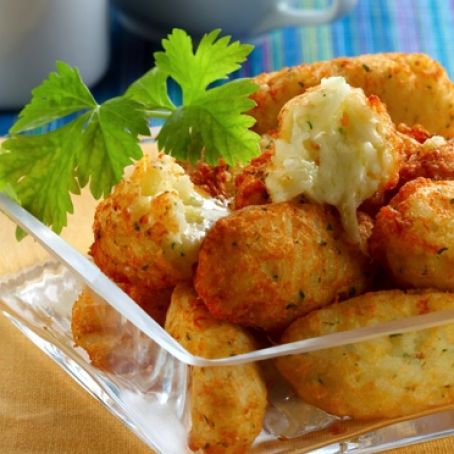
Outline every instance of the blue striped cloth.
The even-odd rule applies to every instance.
[[[454,79],[454,0],[359,0],[355,9],[347,16],[331,24],[324,26],[280,29],[252,40],[255,48],[248,61],[235,76],[246,77],[300,63],[327,59],[339,56],[351,56],[368,53],[397,51],[408,52],[424,52],[436,59],[446,68],[451,78]],[[113,10],[111,34],[112,43],[111,64],[107,74],[93,90],[96,98],[99,102],[124,92],[128,85],[146,71],[152,65],[152,53],[160,47],[149,42],[122,27],[117,13]],[[0,112],[0,134],[6,134],[16,117],[17,112]],[[327,7],[329,0],[295,0],[304,7]]]

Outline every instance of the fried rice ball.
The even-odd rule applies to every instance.
[[[454,140],[446,141],[440,137],[432,137],[427,140],[415,151],[407,156],[403,162],[399,171],[399,187],[407,182],[415,179],[419,177],[428,178],[436,180],[447,180],[454,179]]]
[[[369,341],[303,354],[282,357],[275,360],[278,370],[290,383],[303,400],[334,415],[347,416],[360,420],[369,420],[379,418],[394,418],[409,415],[442,405],[454,403],[454,377],[452,370],[454,359],[454,324],[408,333],[394,334]],[[316,311],[295,321],[284,333],[280,342],[286,343],[367,326],[373,326],[380,323],[435,311],[454,309],[454,294],[431,291],[410,291],[392,290],[365,294],[341,303]]]
[[[170,287],[181,281],[191,278],[199,247],[205,232],[216,219],[227,214],[228,210],[214,199],[198,191],[184,171],[171,156],[157,153],[143,157],[135,166],[131,175],[119,183],[111,194],[97,206],[93,228],[95,240],[90,252],[98,266],[111,278],[120,282],[128,282],[154,289]]]
[[[201,246],[195,280],[195,288],[214,317],[247,326],[259,327],[269,331],[283,328],[303,314],[332,302],[364,291],[371,271],[368,258],[361,253],[358,247],[348,241],[336,213],[330,208],[303,201],[247,207],[219,220],[207,234]]]
[[[260,88],[252,97],[257,105],[250,113],[257,119],[254,129],[261,134],[276,128],[278,115],[284,104],[292,98],[303,93],[309,88],[320,84],[322,78],[334,76],[343,76],[352,87],[362,88],[367,95],[376,95],[385,103],[393,121],[397,124],[402,122],[411,125],[419,123],[432,133],[454,138],[454,86],[441,66],[429,56],[422,54],[394,53],[384,53],[347,58],[341,58],[286,68],[276,72],[262,74],[254,79]]]
[[[146,337],[137,330],[131,323],[127,321],[107,303],[87,288],[85,288],[73,306],[71,324],[73,339],[76,345],[82,347],[88,354],[93,365],[98,368],[109,372],[124,373],[141,366],[146,366],[152,356],[148,357],[145,346],[149,344]],[[151,290],[141,287],[126,285],[119,285],[151,316],[160,324],[164,323],[167,309],[170,303],[172,289]]]
[[[443,290],[449,290],[454,291],[454,180],[442,181],[435,181],[422,178],[418,178],[405,184],[387,206],[379,211],[369,243],[371,254],[383,263],[397,283],[406,287],[426,288],[431,287]]]
[[[342,76],[322,79],[321,84],[292,99],[286,103],[279,114],[279,128],[274,153],[268,166],[265,181],[267,189],[273,202],[283,202],[303,194],[316,203],[325,203],[335,206],[339,212],[343,227],[354,242],[360,243],[359,226],[357,219],[357,210],[361,203],[377,194],[381,194],[397,185],[403,142],[384,105],[376,96],[366,97],[363,90],[350,86]]]
[[[395,160],[395,174],[383,184],[379,185],[378,190],[361,204],[360,209],[369,213],[375,217],[379,209],[388,203],[391,198],[395,195],[400,187],[407,182],[419,177],[429,178],[439,180],[454,179],[454,140],[447,141],[440,136],[433,136],[420,126],[416,125],[411,128],[400,123],[394,133],[394,149],[398,155]],[[272,169],[277,137],[268,138],[269,146],[261,155],[250,162],[235,179],[236,190],[234,208],[239,209],[246,206],[270,203],[272,198],[266,183],[266,179]]]
[[[246,453],[262,429],[267,399],[265,384],[257,364],[247,364],[238,366],[192,367],[191,396],[191,406],[192,426],[189,438],[189,447],[195,451],[200,449],[207,453]],[[165,327],[169,333],[193,354],[209,358],[213,358],[249,352],[257,348],[255,341],[243,328],[229,323],[216,320],[211,316],[204,305],[191,286],[180,283],[175,289],[167,316]]]

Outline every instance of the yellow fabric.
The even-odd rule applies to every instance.
[[[51,360],[30,342],[2,316],[0,316],[0,367],[1,371],[0,390],[0,452],[6,454],[30,454],[34,453],[47,454],[102,454],[127,453],[148,454],[152,452],[144,444],[69,377]]]

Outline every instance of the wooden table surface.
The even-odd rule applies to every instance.
[[[151,453],[149,449],[73,381],[53,362],[24,337],[4,316],[0,314],[0,368],[1,372],[0,387],[0,452],[5,454],[54,453],[82,454]],[[17,244],[14,235],[15,226],[4,215],[0,214],[0,275],[17,271],[34,263],[37,259],[46,257],[42,250],[30,237]],[[84,192],[81,197],[76,198],[75,209],[78,221],[70,218],[69,226],[64,232],[63,236],[81,251],[85,253],[92,239],[91,224],[95,202]],[[454,437],[393,451],[397,453],[454,453]]]

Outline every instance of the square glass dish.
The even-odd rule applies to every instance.
[[[188,391],[190,364],[209,365],[210,361],[193,356],[167,338],[165,332],[144,312],[139,310],[129,313],[127,297],[102,275],[96,267],[26,213],[0,195],[0,207],[17,221],[53,252],[50,256],[29,238],[23,243],[15,243],[13,224],[2,217],[2,234],[3,260],[16,256],[27,255],[29,261],[24,268],[14,270],[0,278],[0,311],[36,345],[47,354],[75,380],[155,451],[168,454],[191,452],[187,447],[187,434],[190,423],[189,409],[191,396]],[[416,417],[373,422],[366,424],[332,416],[305,403],[297,397],[284,381],[276,378],[269,390],[269,401],[262,431],[254,443],[251,452],[264,453],[310,452],[317,453],[357,453],[374,452],[434,439],[454,434],[454,409],[443,408]],[[127,354],[134,359],[132,367],[115,372],[107,373],[93,367],[85,351],[75,346],[71,332],[71,307],[86,284],[122,313],[122,326],[134,340]],[[389,323],[375,330],[351,332],[287,345],[285,349],[274,347],[257,351],[242,359],[240,356],[222,359],[226,365],[285,355],[290,352],[317,350],[338,343],[349,343],[399,331],[414,330],[416,325],[433,326],[445,322],[424,316],[414,320],[407,319],[406,326]],[[69,238],[82,252],[92,239],[83,237],[89,235],[92,216],[86,214],[77,220],[74,236]],[[137,326],[127,321],[125,315]],[[265,368],[272,367],[265,361]]]

